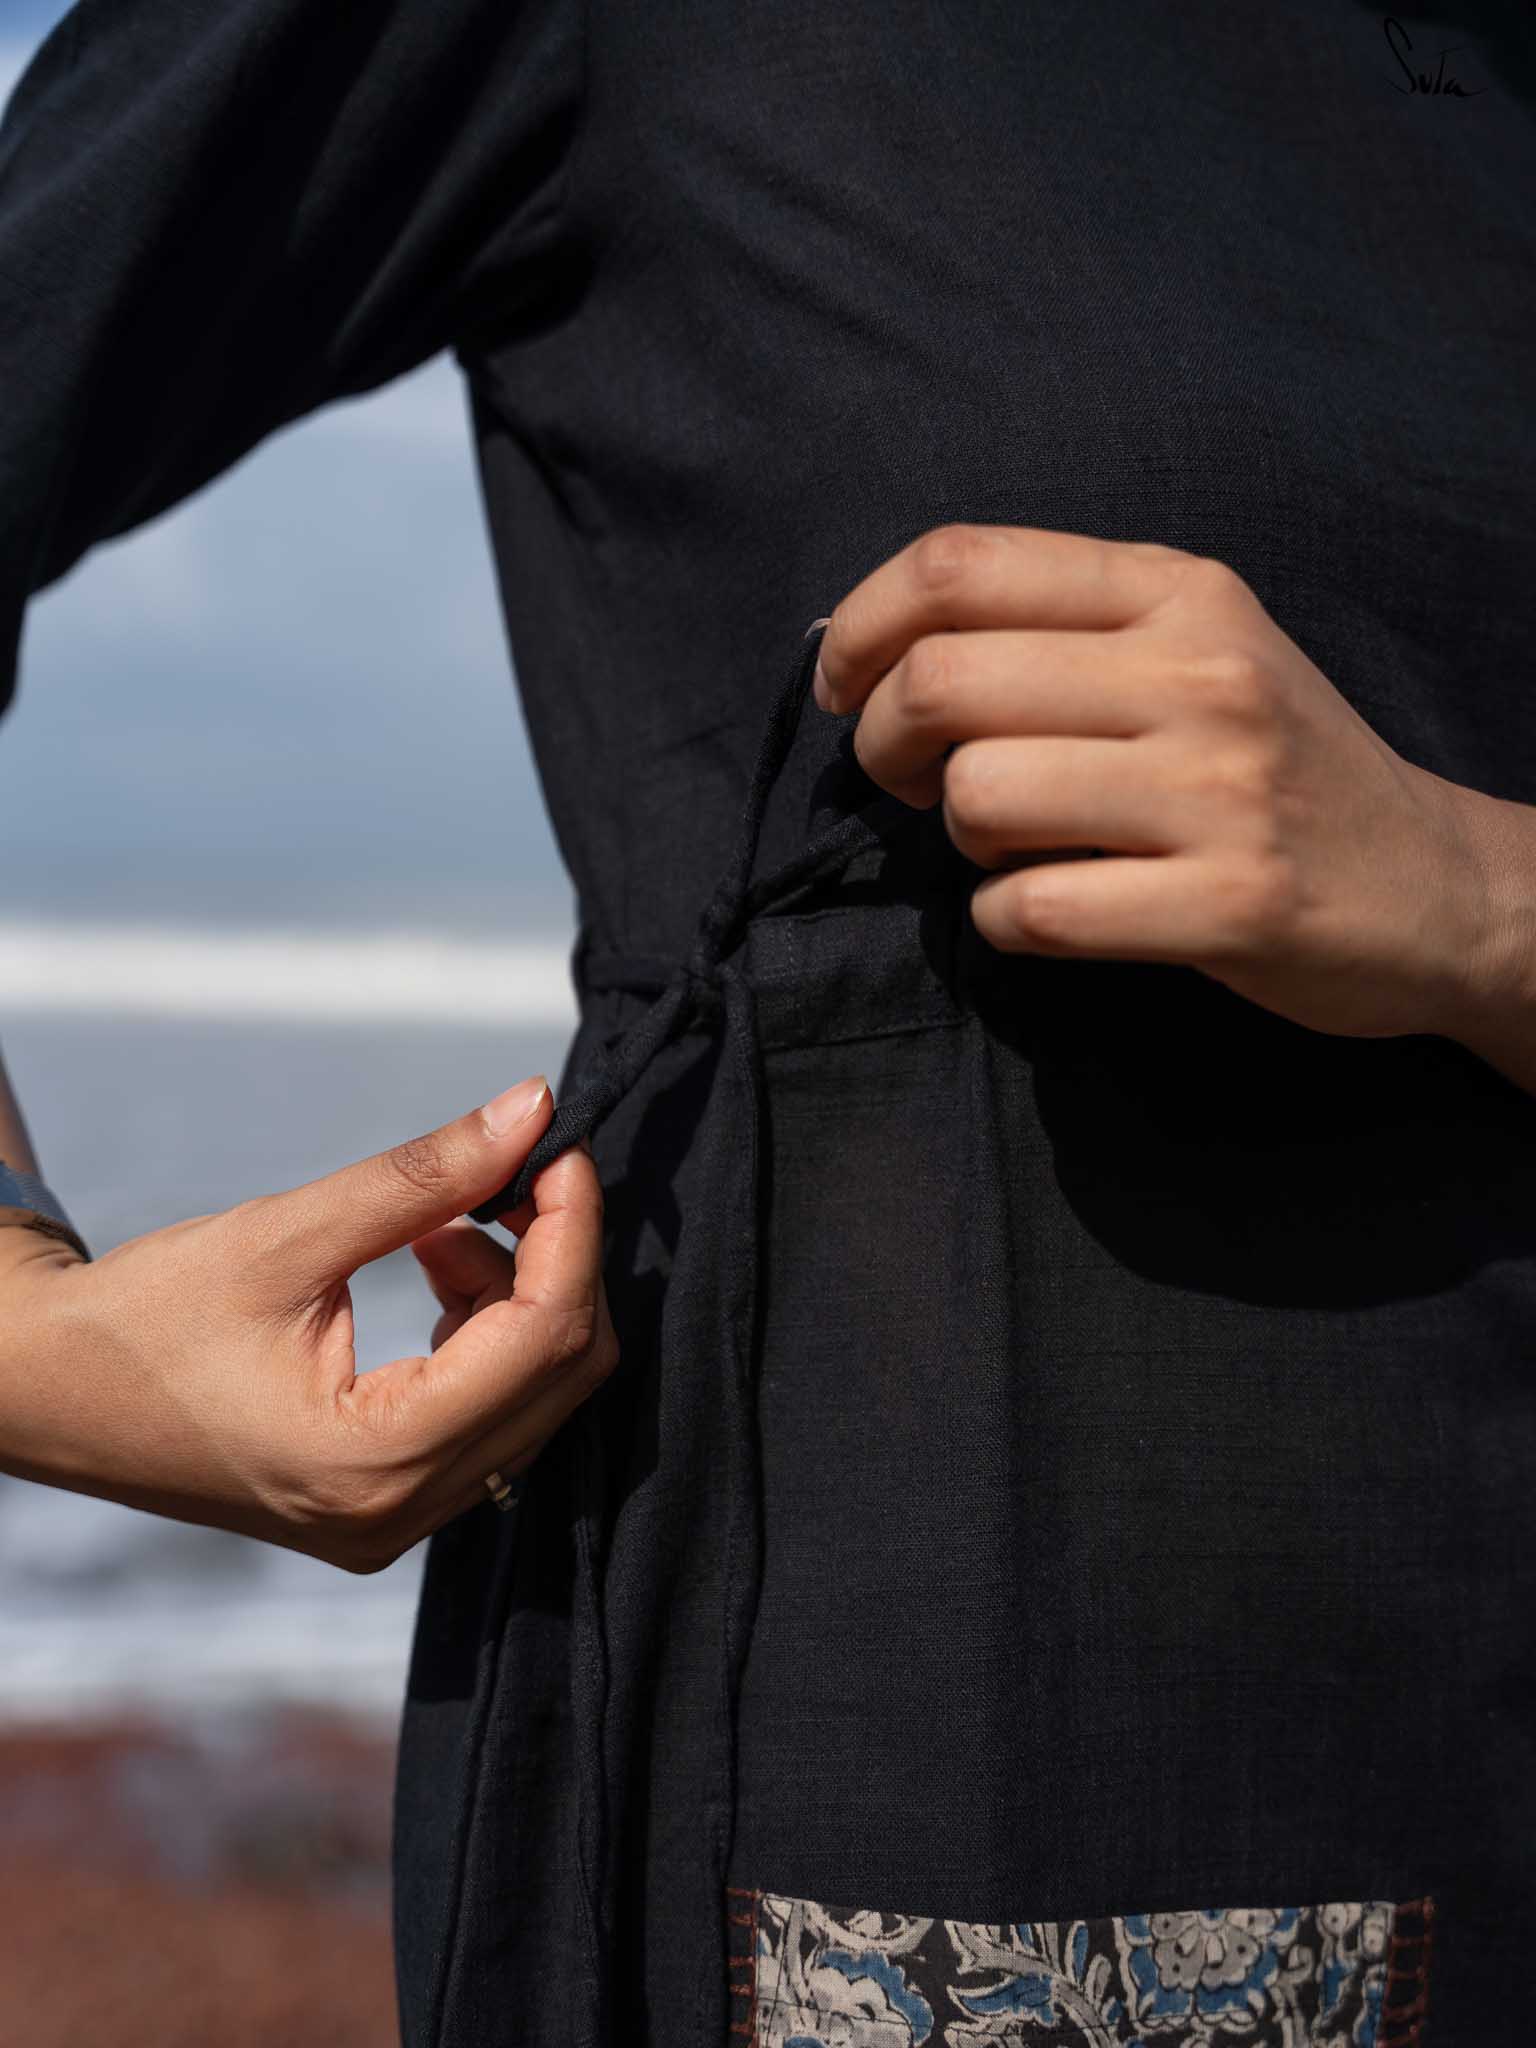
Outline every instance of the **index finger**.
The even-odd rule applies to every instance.
[[[604,1240],[602,1189],[592,1157],[575,1145],[553,1159],[534,1180],[532,1194],[536,1212],[519,1245],[515,1287],[509,1299],[497,1300],[473,1315],[440,1347],[422,1373],[418,1396],[431,1419],[431,1433],[438,1442],[462,1441],[479,1436],[499,1417],[538,1398],[549,1386],[575,1372],[573,1386],[585,1381],[578,1364],[583,1356],[600,1349],[607,1322],[602,1290]]]
[[[837,604],[823,634],[817,666],[827,688],[826,707],[841,714],[856,709],[917,638],[937,631],[988,627],[1104,630],[1135,624],[1171,594],[1181,568],[1196,559],[1185,551],[1151,542],[1118,541],[1031,527],[979,524],[950,524],[928,530],[870,573]]]
[[[589,1308],[596,1300],[602,1281],[604,1245],[604,1205],[600,1179],[589,1149],[577,1143],[555,1157],[533,1180],[530,1199],[535,1213],[519,1240],[515,1298],[547,1314],[564,1314]]]

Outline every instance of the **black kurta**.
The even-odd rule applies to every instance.
[[[582,1024],[559,1084],[563,1143],[585,1114],[608,1198],[608,1285],[625,1364],[534,1465],[516,1516],[474,1511],[433,1542],[401,1749],[397,1916],[409,2048],[764,2042],[1272,2043],[1524,2048],[1536,1903],[1536,1103],[1448,1040],[1342,1041],[1281,1021],[1188,969],[999,956],[966,919],[979,869],[861,774],[844,720],[804,703],[808,623],[905,541],[953,518],[1163,541],[1224,559],[1380,734],[1411,761],[1496,795],[1536,802],[1536,121],[1529,11],[1451,4],[1395,23],[1346,0],[765,4],[664,0],[86,0],[48,41],[0,128],[0,629],[89,546],[176,501],[282,423],[454,346],[464,367],[522,696],[558,838],[579,895]],[[755,762],[762,844],[741,824]]]

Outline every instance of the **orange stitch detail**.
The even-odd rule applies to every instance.
[[[1404,1902],[1394,1910],[1393,1932],[1387,1957],[1378,2048],[1422,2048],[1424,2023],[1428,2008],[1428,1977],[1435,1909],[1433,1898],[1427,1895],[1422,1899]],[[1421,1951],[1408,1968],[1399,1967],[1400,1952],[1411,1948]],[[1393,2002],[1393,1984],[1412,1986],[1411,1995]],[[1417,1933],[1402,1930],[1402,1920],[1416,1916],[1422,1923]]]
[[[758,1958],[761,1945],[758,1933],[755,1928],[752,1949],[752,1983],[751,1998],[752,2048],[759,2048],[758,2039]],[[755,1924],[759,1916],[761,1904],[761,1893],[756,1893],[753,1900],[752,1915]]]
[[[754,2048],[758,2048],[757,1985],[758,1971],[758,1909],[761,1893],[756,1888],[727,1885],[722,1888],[726,1898],[743,1902],[747,1910],[726,1910],[725,1916],[728,1926],[748,1930],[748,1946],[743,1950],[731,1949],[727,1933],[727,1991],[733,2007],[745,2000],[746,2012],[729,2023],[729,2032]]]

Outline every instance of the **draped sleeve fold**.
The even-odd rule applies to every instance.
[[[581,26],[568,0],[376,0],[322,8],[301,0],[80,0],[32,55],[0,119],[0,709],[11,699],[25,603],[99,542],[152,518],[211,480],[278,428],[329,402],[375,388],[438,353],[534,314],[558,267],[567,174],[582,98]]]

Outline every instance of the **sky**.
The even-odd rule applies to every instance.
[[[440,988],[463,988],[486,1017],[506,993],[508,946],[535,947],[523,1009],[564,1015],[564,958],[573,927],[572,897],[533,769],[493,581],[460,375],[446,355],[374,395],[332,406],[275,435],[224,476],[158,520],[98,550],[28,609],[17,698],[0,723],[0,1035],[7,1007],[47,1002],[52,984],[99,1004],[164,987],[183,1010],[201,985],[226,1012],[244,989],[324,1009],[371,975],[375,1000],[413,1015],[426,979],[416,942],[450,943],[452,959],[435,958]],[[31,0],[0,0],[0,96],[61,9]],[[301,928],[331,941],[303,959],[274,954],[272,936]]]

